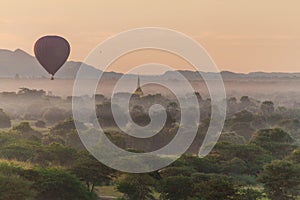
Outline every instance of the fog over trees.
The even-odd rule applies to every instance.
[[[300,108],[297,103],[284,105],[277,103],[270,98],[259,100],[249,95],[227,96],[227,115],[222,133],[218,142],[212,151],[204,159],[197,156],[207,130],[211,115],[210,99],[200,93],[196,93],[201,114],[200,121],[190,122],[198,125],[198,130],[195,140],[183,156],[169,166],[154,172],[139,175],[118,172],[109,168],[98,161],[88,152],[79,137],[76,127],[87,134],[91,133],[98,122],[103,128],[106,136],[116,145],[126,150],[143,153],[156,150],[166,145],[172,140],[181,124],[181,110],[179,102],[174,95],[166,95],[158,93],[141,96],[132,96],[128,108],[133,121],[140,126],[144,126],[150,123],[149,108],[155,104],[160,104],[165,108],[167,116],[165,125],[155,136],[144,139],[135,138],[125,133],[117,126],[111,111],[111,99],[105,95],[99,94],[92,97],[87,96],[67,97],[56,96],[43,90],[26,88],[21,88],[16,92],[4,92],[0,93],[1,108],[0,113],[1,122],[0,141],[0,199],[19,199],[21,194],[23,199],[94,199],[112,196],[121,199],[137,200],[144,199],[163,199],[167,200],[178,199],[188,200],[201,199],[297,199],[300,192],[299,142],[300,138]],[[72,114],[72,97],[82,102],[80,108],[88,116],[87,106],[91,98],[95,98],[96,120],[89,116],[86,122],[76,121],[76,126]],[[123,116],[125,108],[115,105],[125,127],[128,122]],[[130,94],[120,93],[115,96],[118,102]],[[184,96],[185,101],[189,102],[192,94]],[[182,127],[187,133],[189,127]],[[190,109],[195,109],[192,104]]]

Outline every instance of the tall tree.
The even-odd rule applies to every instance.
[[[110,180],[114,177],[114,171],[103,164],[90,155],[86,153],[83,153],[80,157],[76,162],[76,163],[71,169],[71,170],[75,175],[83,180],[86,184],[88,191],[93,192],[96,185],[99,185],[108,184]]]

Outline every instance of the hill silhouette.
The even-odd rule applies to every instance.
[[[22,50],[18,49],[14,51],[6,50],[0,50],[0,77],[13,77],[17,74],[21,77],[32,78],[36,78],[49,77],[49,74],[45,71],[34,57]],[[83,62],[67,61],[63,66],[55,75],[56,78],[62,78],[71,79],[75,78],[77,72],[82,63]],[[87,78],[95,76],[100,70],[88,65],[84,64],[84,66],[87,70]]]
[[[20,49],[17,49],[14,51],[4,49],[0,49],[0,78],[14,78],[17,73],[20,77],[27,78],[46,78],[50,77],[48,73],[42,68],[35,58],[35,57]],[[69,79],[74,79],[79,68],[83,64],[84,69],[85,67],[86,74],[84,78],[93,78],[97,76],[101,70],[89,65],[74,61],[67,61],[63,66],[55,75],[56,78]],[[238,73],[227,71],[222,71],[221,74],[224,79],[256,78],[300,78],[300,73],[293,73],[271,72],[270,73],[264,72],[251,72],[247,74],[242,73]],[[198,80],[202,78],[197,72],[193,71],[183,70],[179,70],[179,72],[184,75],[187,79],[192,80]],[[176,79],[176,73],[173,71],[168,71],[158,77],[166,79]],[[112,79],[116,79],[120,78],[124,74],[113,72],[106,72],[106,78]],[[215,77],[215,73],[207,72],[202,72],[212,78]],[[132,76],[131,74],[126,76]]]

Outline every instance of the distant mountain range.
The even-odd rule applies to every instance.
[[[50,75],[45,71],[34,57],[22,50],[18,49],[14,51],[6,50],[0,50],[0,77],[15,77],[17,73],[21,77],[31,78],[35,78],[50,77]],[[55,74],[55,77],[60,78],[66,78],[70,79],[75,77],[79,67],[83,63],[79,62],[70,61],[65,63],[63,67]],[[89,65],[84,66],[87,70],[87,77],[92,77],[96,75],[99,70]]]
[[[30,78],[37,78],[50,77],[48,73],[43,69],[34,57],[24,51],[20,49],[13,51],[2,49],[0,49],[0,78],[14,78],[18,73],[19,77]],[[230,72],[231,71],[222,71],[221,74],[224,79],[256,78],[300,78],[300,73],[286,73],[274,72],[270,73],[262,72],[252,72],[247,74]],[[56,74],[55,77],[58,78],[71,79],[75,78],[77,72],[79,68],[82,64],[82,62],[67,61],[64,65]],[[84,66],[86,73],[85,77],[81,78],[92,78],[96,77],[100,70],[90,65],[84,64]],[[191,71],[185,71],[179,70],[180,73],[190,80],[199,80],[200,76],[199,73]],[[158,77],[166,79],[176,79],[176,75],[174,71],[168,71]],[[106,78],[117,79],[123,75],[120,73],[110,72],[106,72]],[[216,73],[204,72],[210,77],[214,77]],[[134,76],[132,75],[126,75],[129,76]]]

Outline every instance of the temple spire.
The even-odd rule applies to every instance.
[[[135,90],[134,94],[140,97],[144,96],[143,95],[143,92],[140,86],[140,77],[138,73],[137,85],[137,89]]]
[[[140,77],[138,73],[137,87],[138,88],[140,88]]]

